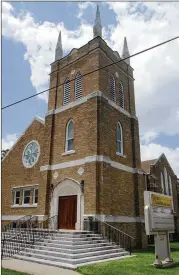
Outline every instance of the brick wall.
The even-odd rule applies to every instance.
[[[43,180],[41,176],[40,169],[42,158],[43,147],[44,125],[36,120],[34,120],[23,136],[22,136],[13,149],[5,158],[2,163],[2,215],[44,215],[44,197],[46,190],[45,191]],[[39,183],[39,202],[37,207],[31,208],[24,208],[20,207],[16,208],[11,208],[11,205],[13,205],[13,195],[12,188],[15,187],[21,186],[25,187],[29,185],[34,185]],[[22,161],[22,155],[25,147],[31,140],[35,140],[39,142],[40,146],[41,153],[38,161],[33,168],[24,168]],[[21,192],[20,204],[22,201],[22,190]],[[31,191],[31,205],[32,203],[32,189]]]

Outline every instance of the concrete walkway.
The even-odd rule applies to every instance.
[[[14,270],[22,272],[33,275],[79,275],[79,273],[72,270],[64,269],[41,264],[25,261],[13,259],[6,259],[1,261],[1,266],[5,268]]]

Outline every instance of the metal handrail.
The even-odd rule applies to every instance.
[[[24,228],[22,229],[24,230],[19,230],[19,228],[15,231],[17,231],[14,237],[12,238],[8,238],[7,239],[5,235],[3,239],[1,239],[1,259],[5,256],[10,257],[15,254],[19,253],[19,252],[27,247],[32,245],[36,242],[47,236],[52,233],[52,237],[54,230],[49,228],[45,230],[44,231],[41,227],[40,229],[40,224],[42,224],[48,221],[48,222],[57,217],[57,215],[51,217],[49,217],[44,221],[41,223],[33,225],[33,223],[30,224],[30,227]],[[34,216],[29,220],[31,220],[36,216]]]
[[[117,231],[121,232],[123,234],[131,238],[132,239],[136,239],[134,237],[130,236],[130,235],[125,233],[125,232],[122,231],[117,228],[116,228],[105,222],[100,220],[101,219],[99,219],[95,217],[95,219],[109,226]]]
[[[136,239],[135,238],[118,229],[111,225],[95,217],[92,217],[88,219],[90,220],[85,220],[84,223],[84,229],[87,225],[87,230],[98,233],[102,234],[103,238],[105,239],[107,238],[109,242],[115,243],[118,245],[119,245],[125,249],[125,250],[130,252],[130,256],[132,252],[132,241]]]
[[[31,218],[33,216],[31,215],[28,215],[24,216],[19,219],[9,223],[9,224],[2,226],[2,231],[0,232],[6,232],[8,230],[13,228],[13,224],[15,223],[19,224],[19,222],[23,221],[25,218],[30,217],[30,218],[25,220],[25,222]]]

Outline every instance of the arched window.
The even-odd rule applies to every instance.
[[[70,101],[70,82],[68,78],[65,80],[64,87],[64,92],[63,101],[63,105],[65,105],[69,103]]]
[[[162,193],[164,194],[165,193],[164,182],[163,177],[163,173],[161,171],[161,185]]]
[[[82,76],[81,72],[79,72],[76,74],[75,85],[75,99],[77,100],[81,98],[82,96]]]
[[[171,177],[170,175],[169,178],[169,195],[172,196],[173,196],[172,184]]]
[[[122,82],[119,82],[119,106],[122,108],[124,108],[124,90]]]
[[[123,137],[122,128],[120,122],[118,122],[117,125],[117,153],[123,155]]]
[[[167,196],[169,194],[168,181],[168,176],[166,168],[164,168],[164,173],[165,187],[165,192]]]
[[[71,120],[70,120],[67,125],[66,128],[66,142],[65,151],[73,151],[74,149],[74,122]]]
[[[110,94],[110,99],[115,102],[116,102],[116,98],[115,83],[115,79],[112,74],[111,76],[110,74],[109,80]]]

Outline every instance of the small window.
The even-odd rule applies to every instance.
[[[110,99],[115,102],[116,102],[116,98],[115,85],[115,79],[112,74],[111,76],[110,74],[109,80],[110,94]]]
[[[36,187],[34,190],[33,203],[33,204],[37,204],[38,202],[38,190]]]
[[[161,186],[162,192],[164,195],[165,191],[164,186],[163,173],[161,171]]]
[[[23,204],[30,204],[30,190],[23,190]]]
[[[124,108],[124,91],[122,82],[120,82],[119,85],[119,106],[122,108]]]
[[[173,196],[172,184],[171,177],[170,175],[169,178],[169,195],[172,196]]]
[[[117,153],[123,155],[123,141],[122,128],[120,123],[118,121],[117,126]]]
[[[70,151],[74,150],[74,124],[72,120],[70,120],[67,125],[66,132],[66,151]]]
[[[68,103],[70,102],[70,83],[69,79],[66,79],[64,85],[64,90],[63,105],[69,104]]]
[[[82,96],[82,76],[81,72],[78,72],[76,76],[75,83],[75,99],[77,100],[81,98]]]
[[[166,168],[164,168],[164,172],[165,186],[165,194],[168,195],[169,193],[168,180],[168,174]]]
[[[19,191],[14,191],[14,205],[19,205],[20,203],[20,191],[18,190]]]

